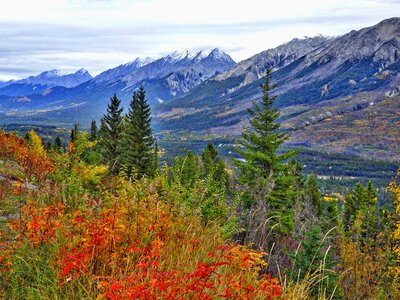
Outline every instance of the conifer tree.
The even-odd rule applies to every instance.
[[[24,138],[29,144],[31,141],[31,137],[29,132],[26,132],[24,136]]]
[[[58,136],[57,136],[54,142],[54,146],[53,147],[55,151],[60,152],[62,150],[62,146],[63,147],[61,138]]]
[[[143,86],[140,86],[139,90],[134,92],[127,116],[126,117],[126,123],[121,145],[121,162],[127,170],[128,175],[133,175],[138,178],[142,178],[144,176],[153,176],[155,171],[154,168],[154,140],[151,127],[151,112],[149,104],[147,102]]]
[[[206,147],[202,155],[202,159],[206,174],[207,173],[208,173],[215,162],[218,155],[218,151],[216,150],[211,142],[209,142]]]
[[[44,143],[44,147],[46,151],[47,151],[51,150],[52,147],[51,142],[52,141],[48,140]]]
[[[107,112],[102,118],[101,123],[101,127],[100,131],[101,137],[100,141],[102,148],[102,152],[104,160],[109,166],[112,173],[117,173],[119,165],[118,161],[119,155],[119,146],[121,132],[122,120],[122,114],[121,116],[123,110],[120,106],[121,101],[118,98],[115,93],[111,98],[107,108]]]
[[[357,229],[360,236],[352,235],[356,238],[362,238],[366,243],[372,237],[373,237],[378,233],[376,227],[377,223],[376,212],[377,194],[370,181],[365,188],[359,181],[355,186],[352,192],[345,196],[345,201],[344,220],[345,230],[353,232],[356,224],[358,227]]]
[[[92,120],[91,123],[89,139],[91,141],[93,141],[97,140],[97,125],[95,120]]]
[[[290,190],[294,188],[295,183],[289,170],[289,164],[285,164],[284,161],[294,156],[297,151],[288,151],[281,154],[276,153],[278,149],[288,137],[286,134],[280,131],[280,123],[276,121],[280,114],[278,110],[274,107],[274,103],[277,97],[270,94],[276,85],[271,83],[271,77],[272,71],[268,70],[265,75],[264,82],[261,86],[263,95],[262,99],[259,103],[253,102],[253,108],[248,110],[250,117],[250,128],[246,128],[242,133],[241,148],[236,150],[243,159],[234,161],[240,169],[239,180],[246,188],[246,192],[243,197],[244,209],[254,209],[256,205],[269,205],[270,216],[274,216],[280,223],[283,232],[288,233],[293,225],[293,209],[291,209],[294,199],[293,194]],[[290,199],[288,193],[292,194]],[[293,167],[293,170],[298,169]]]
[[[309,175],[307,183],[307,191],[311,201],[318,214],[322,213],[323,206],[322,208],[321,194],[318,187],[317,183],[316,178],[313,172]]]
[[[275,88],[276,84],[271,84],[271,79],[272,71],[269,69],[266,74],[264,83],[261,85],[263,96],[260,103],[253,102],[253,108],[248,110],[250,117],[250,128],[245,129],[242,135],[241,146],[245,149],[238,149],[237,152],[242,156],[245,161],[235,161],[241,170],[240,179],[243,183],[248,183],[252,182],[254,177],[262,179],[270,179],[284,169],[283,161],[293,156],[297,152],[293,151],[289,151],[282,154],[277,154],[278,149],[288,137],[286,134],[279,131],[281,124],[276,121],[280,113],[273,105],[277,97],[270,94],[271,90]]]
[[[205,176],[211,175],[215,182],[222,183],[226,188],[229,184],[229,176],[225,169],[225,164],[222,159],[218,155],[218,151],[216,150],[211,142],[209,142],[206,147],[202,155],[202,159]]]
[[[377,201],[377,197],[378,197],[377,193],[372,184],[371,181],[369,181],[366,188],[365,187],[365,191],[366,201],[367,201],[366,205],[370,207],[373,206],[373,207],[376,205]]]
[[[70,137],[70,141],[73,142],[77,139],[77,136],[79,132],[79,124],[75,123],[74,126],[75,127],[71,130]]]

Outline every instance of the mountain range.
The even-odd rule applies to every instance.
[[[50,71],[18,81],[0,82],[0,124],[9,122],[69,125],[77,122],[84,126],[104,113],[109,97],[116,93],[126,108],[134,90],[143,84],[153,111],[155,129],[159,132],[174,132],[191,131],[203,134],[232,135],[239,134],[248,123],[247,108],[262,95],[259,87],[268,68],[273,68],[273,79],[279,87],[273,92],[278,96],[276,103],[281,112],[282,127],[291,134],[288,145],[335,152],[341,152],[400,160],[400,18],[390,18],[370,27],[352,31],[342,36],[334,37],[315,36],[292,40],[273,49],[266,50],[238,63],[234,62],[229,55],[218,49],[192,53],[187,51],[175,52],[158,59],[139,59],[106,71],[93,78],[84,70],[66,75],[56,71]]]
[[[79,85],[93,78],[88,71],[82,68],[74,73],[70,73],[65,71],[53,69],[53,70],[43,72],[36,76],[31,76],[27,78],[19,80],[0,81],[0,95],[21,96],[27,94],[41,92],[49,88],[60,86],[71,88]]]
[[[164,57],[157,59],[139,59],[106,71],[78,85],[71,87],[55,80],[53,86],[48,83],[33,81],[32,77],[16,82],[9,82],[9,85],[3,83],[0,94],[0,122],[4,123],[10,120],[28,122],[51,124],[55,123],[69,125],[77,122],[83,125],[87,124],[92,119],[97,119],[104,113],[108,99],[115,93],[122,99],[122,103],[126,108],[134,91],[141,85],[145,87],[149,101],[153,106],[183,95],[191,89],[211,77],[228,70],[236,64],[229,55],[218,49],[214,49],[210,51],[201,51],[194,53],[187,51],[180,52],[176,51]]]

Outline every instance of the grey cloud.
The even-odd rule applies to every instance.
[[[364,23],[370,23],[370,16],[362,14],[346,15],[335,15],[335,11],[327,15],[325,11],[325,15],[307,18],[295,18],[276,20],[268,20],[261,22],[253,22],[229,24],[204,24],[200,25],[160,24],[148,25],[133,23],[119,27],[106,27],[100,28],[45,24],[30,24],[19,22],[0,22],[0,75],[9,75],[24,77],[61,66],[76,69],[84,67],[93,72],[99,72],[114,66],[100,57],[91,57],[89,53],[102,53],[106,56],[113,53],[123,53],[133,59],[137,57],[137,53],[146,53],[146,49],[150,49],[168,43],[172,35],[237,35],[240,39],[240,34],[259,32],[264,31],[269,28],[307,24],[313,24],[320,25],[346,23],[351,24]],[[230,54],[230,49],[223,48],[222,45],[210,45],[204,48],[220,47]],[[83,58],[79,58],[79,53],[88,54]],[[190,44],[183,47],[191,48]],[[76,57],[69,55],[76,53]],[[231,52],[239,50],[235,48]]]
[[[147,47],[152,43],[146,39],[146,32],[143,33],[138,30],[129,30],[107,29],[84,28],[65,26],[54,26],[41,24],[33,25],[3,23],[0,23],[0,38],[2,42],[0,45],[0,75],[11,75],[19,77],[23,77],[38,73],[45,70],[55,68],[59,66],[69,66],[72,68],[79,68],[83,66],[89,69],[101,71],[107,63],[98,58],[87,58],[83,61],[69,55],[76,53],[104,53],[105,55],[116,52],[132,53],[132,60],[137,52],[143,47]],[[65,54],[65,58],[61,57]]]

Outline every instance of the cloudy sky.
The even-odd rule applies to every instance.
[[[234,60],[239,61],[264,50],[274,47],[295,37],[313,36],[317,34],[330,35],[341,35],[351,30],[373,25],[386,18],[400,16],[400,0],[279,0],[273,1],[259,0],[130,0],[13,0],[2,4],[0,12],[0,79],[21,78],[55,68],[73,71],[83,67],[93,75],[110,68],[132,60],[137,57],[160,57],[176,50],[188,50],[193,51],[218,47],[231,55]]]

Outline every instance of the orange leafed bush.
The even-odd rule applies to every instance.
[[[29,147],[27,141],[18,137],[15,135],[0,130],[0,159],[10,159],[14,161],[23,168],[25,174],[29,181],[30,180],[34,179],[39,183],[46,179],[49,173],[54,170],[54,163],[47,157],[45,152],[41,150],[37,140],[38,138],[36,134],[34,134],[34,147]]]
[[[171,207],[158,201],[157,196],[148,196],[140,200],[130,201],[121,197],[114,198],[112,205],[99,211],[88,204],[87,209],[69,212],[63,204],[58,204],[37,208],[33,205],[27,205],[23,210],[22,218],[12,224],[12,228],[18,233],[19,241],[27,243],[29,247],[36,248],[52,245],[58,250],[50,254],[54,259],[52,264],[59,281],[60,288],[69,288],[81,280],[89,278],[97,292],[97,296],[102,299],[216,299],[277,299],[281,297],[281,288],[276,280],[266,276],[259,276],[259,271],[265,264],[262,258],[265,253],[259,253],[243,246],[223,244],[214,228],[203,228],[197,219],[181,215]]]

